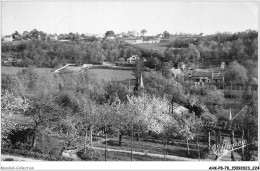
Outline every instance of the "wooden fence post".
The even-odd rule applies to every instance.
[[[247,147],[247,160],[249,161],[250,160],[250,156],[249,145],[245,146]],[[248,123],[247,132],[247,144],[251,143],[249,141],[249,125]]]
[[[198,137],[197,139],[197,144],[196,142],[198,153],[198,157],[200,162],[200,150],[198,141]]]
[[[234,131],[232,128],[230,136],[231,145],[235,144],[234,143]],[[231,160],[234,161],[235,161],[233,148],[232,146],[231,156]]]
[[[107,133],[105,133],[105,161],[107,161]]]
[[[218,132],[219,131],[215,130],[215,138],[216,150],[217,156],[216,157],[216,161],[218,158]]]
[[[244,154],[244,144],[242,144],[242,161],[246,160],[245,159]],[[241,140],[243,143],[244,139],[244,128],[242,131],[242,135]]]
[[[167,140],[165,136],[165,134],[163,140],[164,138],[164,159],[166,162],[166,146]]]
[[[132,124],[131,137],[131,162],[132,160],[132,154],[133,140],[133,126]]]

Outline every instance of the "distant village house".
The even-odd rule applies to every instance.
[[[143,40],[142,39],[132,38],[123,38],[123,39],[126,43],[135,44],[139,44],[143,43]]]
[[[127,62],[132,64],[137,62],[135,61],[139,59],[141,59],[136,55],[135,55],[131,56],[131,57],[127,59]]]
[[[57,41],[58,40],[58,36],[51,36],[50,39],[52,41]]]
[[[6,42],[13,41],[13,39],[12,35],[7,35],[3,37],[3,41]]]

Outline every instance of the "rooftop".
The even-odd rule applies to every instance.
[[[210,71],[204,70],[200,70],[196,69],[198,70],[194,70],[191,74],[192,77],[212,77],[212,72]]]
[[[9,38],[13,36],[11,35],[7,35],[2,38]]]

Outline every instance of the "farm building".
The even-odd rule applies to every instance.
[[[203,70],[196,69],[198,70],[193,70],[195,71],[191,72],[191,76],[190,77],[192,81],[196,84],[204,85],[204,83],[209,82],[213,81],[212,80],[212,72]]]
[[[12,35],[7,35],[3,37],[3,41],[6,42],[13,41],[13,39]]]
[[[222,71],[224,70],[220,67],[215,67],[217,68],[213,68],[211,69],[212,75],[212,81],[215,82],[220,82],[224,81],[224,76]]]
[[[134,55],[129,58],[127,60],[128,63],[135,63],[137,59],[138,61],[139,57],[136,55]]]
[[[190,72],[189,71],[189,76],[192,81],[196,84],[205,85],[203,84],[211,82],[215,83],[222,82],[224,81],[224,76],[222,70],[219,70],[215,68],[216,69],[196,69]]]

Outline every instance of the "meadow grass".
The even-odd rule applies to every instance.
[[[96,75],[97,79],[101,80],[103,79],[108,80],[121,81],[129,79],[133,79],[136,78],[132,75],[132,71],[126,70],[122,70],[104,69],[89,69],[89,73],[90,72]],[[24,67],[13,67],[1,66],[1,73],[8,74],[16,74],[26,68]],[[48,74],[52,74],[53,68],[35,68],[35,71],[40,75]]]

